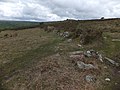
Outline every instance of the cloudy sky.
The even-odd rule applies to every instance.
[[[92,19],[99,18],[103,16],[107,18],[112,18],[117,17],[115,18],[120,18],[120,0],[0,0],[0,20],[16,20],[39,21],[49,21],[64,20],[68,18],[71,19]]]

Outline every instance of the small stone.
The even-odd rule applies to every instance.
[[[63,35],[64,38],[67,38],[69,36],[69,32],[64,32]]]
[[[61,52],[63,49],[60,49]]]
[[[116,86],[118,83],[115,83]]]
[[[90,82],[94,82],[95,80],[94,76],[90,75],[86,75],[85,78],[86,81],[90,83]]]
[[[75,52],[70,52],[70,54],[75,55],[79,55],[85,53],[82,51],[73,51]]]
[[[60,36],[63,36],[63,33],[60,33]]]
[[[86,52],[89,54],[91,54],[91,52],[89,51]]]
[[[91,57],[92,56],[90,51],[86,51],[85,53],[84,51],[84,55],[88,57]]]
[[[104,69],[107,69],[107,66],[104,66]]]
[[[54,56],[59,57],[60,57],[60,54],[58,53]]]
[[[120,73],[120,71],[117,72]]]
[[[119,66],[119,63],[117,63],[113,60],[107,57],[104,58],[107,60],[112,64],[116,66]]]
[[[68,43],[72,42],[72,39],[68,39],[67,41]]]
[[[112,39],[112,42],[120,42],[120,39]]]
[[[79,44],[76,46],[81,47],[83,46]]]
[[[102,37],[105,39],[107,39],[107,37]]]
[[[110,78],[105,78],[105,82],[106,81],[110,82],[111,81]]]
[[[114,64],[118,67],[119,65],[119,63]]]
[[[99,58],[100,61],[103,62],[103,58],[101,54],[98,54]]]

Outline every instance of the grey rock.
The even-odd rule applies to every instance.
[[[118,83],[115,83],[115,85],[118,85]]]
[[[82,45],[81,44],[77,44],[78,47],[82,47]]]
[[[120,42],[120,39],[112,39],[112,42]]]
[[[120,71],[117,72],[120,74]]]
[[[110,63],[114,65],[119,66],[119,63],[117,63],[113,60],[107,57],[104,58],[110,62]]]
[[[90,82],[94,82],[95,81],[95,77],[92,75],[86,75],[85,78],[86,81],[90,83]]]
[[[103,58],[101,54],[98,54],[99,59],[102,63],[103,62]]]
[[[92,56],[90,51],[87,51],[86,54],[88,57]]]
[[[72,42],[72,39],[68,39],[67,41],[68,43]]]
[[[63,35],[63,37],[67,38],[69,36],[69,32],[64,32]]]
[[[83,69],[87,70],[92,69],[97,69],[97,67],[96,67],[91,64],[85,64],[84,62],[80,61],[79,62],[78,60],[77,65],[79,68],[79,69]]]
[[[102,37],[105,39],[107,39],[107,37]]]
[[[81,51],[73,51],[75,52],[71,52],[68,54],[74,55],[83,54],[85,52]]]
[[[88,57],[97,56],[98,55],[96,51],[92,50],[87,50],[89,51],[84,52],[84,55]]]
[[[60,57],[60,54],[58,53],[54,56],[59,57]]]
[[[60,36],[63,36],[63,33],[60,33]]]
[[[102,68],[106,69],[109,67],[105,66]]]

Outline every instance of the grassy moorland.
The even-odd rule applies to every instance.
[[[119,66],[117,67],[111,64],[105,60],[102,64],[98,59],[92,58],[84,58],[83,61],[94,65],[98,68],[97,69],[85,70],[79,70],[75,62],[79,59],[75,59],[70,58],[70,52],[75,51],[82,50],[84,51],[92,49],[97,51],[103,55],[112,59],[116,62],[120,64],[120,36],[119,25],[120,19],[111,19],[109,20],[88,20],[80,21],[72,20],[68,20],[56,22],[37,23],[19,22],[6,22],[0,23],[0,28],[2,28],[0,34],[0,90],[119,90],[120,82],[120,78],[119,74],[120,68]],[[85,77],[87,75],[94,75],[96,79],[92,82],[86,82]],[[70,36],[66,38],[60,35],[62,33],[66,31],[70,33]],[[38,28],[30,28],[25,26],[31,26],[31,24]],[[110,81],[105,81],[105,78],[110,78]],[[29,29],[20,28],[24,26]],[[17,30],[18,28],[23,30]],[[78,46],[81,45],[82,47]]]
[[[70,32],[70,37],[68,37],[74,39],[72,40],[77,40],[77,42],[80,42],[83,46],[85,50],[88,50],[93,49],[102,53],[103,55],[108,57],[114,60],[119,63],[120,63],[120,55],[119,57],[120,51],[120,19],[106,19],[104,20],[81,20],[83,21],[75,20],[67,20],[59,22],[57,22],[45,23],[41,25],[42,27],[44,26],[46,30],[51,31],[50,27],[51,27],[57,31],[57,32],[61,32],[66,31]],[[120,71],[120,67],[115,67],[108,64],[108,66],[107,64],[108,70],[103,70],[102,72],[103,76],[107,76],[112,78],[112,79],[111,83],[104,83],[104,81],[99,80],[102,82],[103,86],[102,90],[119,90],[120,81],[118,71]],[[117,85],[115,85],[116,83],[117,81]],[[104,61],[107,63],[109,62]],[[100,66],[102,66],[101,64]],[[104,65],[103,66],[104,68]]]
[[[58,36],[54,33],[48,33],[44,31],[39,29],[40,28],[36,28],[34,29],[30,29],[15,31],[2,31],[0,35],[1,36],[3,36],[1,39],[0,37],[0,48],[1,50],[0,55],[1,53],[0,60],[0,73],[1,89],[15,89],[20,90],[24,89],[26,90],[33,89],[46,88],[47,90],[46,84],[43,79],[41,82],[41,79],[45,78],[47,82],[47,76],[51,76],[48,74],[50,73],[46,73],[47,75],[46,77],[43,72],[45,72],[51,68],[51,74],[55,74],[52,68],[55,68],[56,66],[56,71],[58,66],[58,71],[55,72],[61,73],[61,68],[60,68],[62,65],[64,70],[67,64],[69,65],[69,61],[64,59],[67,57],[63,55],[66,54],[64,53],[78,49],[74,42],[72,45],[68,46],[64,39]],[[5,36],[2,34],[7,34],[5,33],[12,34],[17,33],[17,36],[13,37],[3,37]],[[54,85],[53,89],[57,88],[56,87],[54,82],[49,88]],[[57,55],[59,53],[63,56],[57,56]],[[38,85],[42,83],[42,87],[41,85]]]
[[[113,44],[117,45],[118,49],[119,47],[119,45],[115,44],[120,42],[112,42],[112,39],[120,39],[120,19],[116,18],[117,19],[110,19],[98,20],[100,19],[96,20],[69,20],[69,19],[64,21],[54,22],[41,23],[40,26],[40,27],[45,29],[46,30],[51,31],[51,29],[54,30],[58,31],[56,32],[61,32],[68,31],[70,34],[69,38],[77,39],[79,43],[80,41],[84,44],[88,44],[87,45],[94,43],[98,43],[100,45],[95,45],[98,46],[102,46],[99,48],[107,47],[107,46],[114,49],[115,50],[117,50],[113,48],[114,46]],[[113,47],[110,46],[113,45]],[[102,44],[103,42],[103,45],[100,44]],[[106,38],[108,39],[105,39]],[[109,53],[109,50],[108,51]]]

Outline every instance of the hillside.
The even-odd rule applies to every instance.
[[[87,29],[88,28],[89,30],[90,27],[96,30],[101,30],[106,31],[117,32],[115,31],[120,32],[120,19],[116,18],[117,19],[109,19],[99,20],[101,19],[93,20],[68,20],[70,19],[63,21],[54,22],[42,23],[41,27],[42,25],[42,27],[45,26],[53,26],[58,29],[62,30],[73,31],[74,32],[78,25],[79,24],[83,26],[81,27],[85,27]]]
[[[119,25],[120,19],[109,19],[107,20],[69,20],[54,22],[48,22],[34,23],[40,25],[34,26],[37,28],[31,28],[27,27],[27,29],[17,30],[15,28],[11,30],[8,28],[0,32],[0,90],[119,90],[120,88],[120,55],[119,57],[120,51],[120,36]],[[21,25],[29,25],[25,22],[18,22],[20,23],[15,25],[18,27],[21,23]],[[11,26],[16,24],[11,22]],[[4,23],[5,28],[8,24]],[[9,25],[10,27],[10,21]]]

